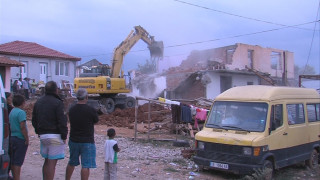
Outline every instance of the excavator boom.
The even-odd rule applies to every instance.
[[[148,46],[150,53],[151,58],[162,58],[163,56],[163,52],[164,48],[163,43],[162,41],[155,41],[153,36],[150,36],[148,32],[143,28],[140,26],[134,26],[135,30],[132,30],[124,41],[123,41],[114,49],[114,53],[112,61],[111,73],[111,77],[113,78],[117,78],[120,76],[120,72],[122,65],[124,57],[130,50],[140,39],[144,41]]]
[[[76,91],[80,88],[84,88],[87,89],[91,101],[91,105],[100,111],[104,113],[109,113],[113,112],[116,106],[122,108],[131,108],[135,106],[135,99],[125,94],[130,93],[131,89],[131,85],[126,83],[126,77],[120,74],[121,69],[124,57],[130,50],[140,39],[144,41],[148,46],[150,53],[151,58],[159,58],[159,59],[163,57],[163,41],[155,41],[153,36],[150,36],[149,33],[140,26],[135,26],[133,30],[129,34],[124,41],[123,41],[114,49],[114,53],[111,67],[103,65],[99,66],[95,69],[91,69],[92,73],[89,74],[87,73],[88,76],[84,77],[79,77],[74,79],[74,87]],[[98,71],[93,73],[96,70]]]

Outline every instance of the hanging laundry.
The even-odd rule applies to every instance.
[[[171,104],[172,120],[173,123],[178,123],[178,125],[181,121],[181,108],[180,106],[175,104]]]
[[[181,118],[183,122],[190,123],[192,122],[191,109],[189,106],[183,105],[181,107]]]
[[[196,119],[203,121],[206,120],[207,116],[207,114],[208,110],[200,108],[199,108],[195,111],[197,111],[196,115]]]
[[[176,101],[174,101],[166,99],[165,102],[165,103],[172,104],[180,105],[180,102]]]
[[[195,116],[197,112],[196,111],[197,107],[196,107],[192,105],[190,105],[191,111],[191,115],[194,116]]]
[[[197,114],[196,112],[196,114],[194,126],[196,128],[198,128],[198,120],[202,121],[206,120],[207,116],[207,114],[209,111],[205,109],[200,108],[196,109]]]
[[[158,97],[158,99],[160,102],[164,102],[168,104],[173,104],[180,105],[180,102],[176,101],[174,101],[160,97]]]
[[[160,97],[157,99],[161,102],[165,102],[165,98]]]

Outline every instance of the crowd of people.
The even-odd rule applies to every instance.
[[[21,78],[18,79],[20,80],[14,80],[13,84],[12,82],[11,91],[15,94],[20,94],[24,96],[26,100],[30,99],[30,96],[35,96],[36,91],[39,85],[43,83],[41,82],[36,83],[34,78],[31,81],[31,79],[27,77],[23,79]]]
[[[69,130],[69,137],[68,143],[70,156],[66,169],[65,179],[70,180],[76,166],[81,165],[81,180],[89,179],[90,171],[91,168],[96,168],[96,148],[94,138],[94,126],[98,121],[98,116],[95,109],[86,104],[88,99],[88,94],[86,89],[80,89],[76,92],[77,104],[71,107],[68,114],[64,113],[64,106],[62,101],[58,95],[58,87],[55,81],[50,81],[45,84],[45,95],[38,99],[34,106],[32,114],[32,125],[36,133],[39,137],[40,143],[40,153],[44,160],[42,170],[43,180],[54,180],[55,168],[58,160],[65,158],[65,148]],[[8,100],[9,117],[10,125],[10,144],[9,152],[11,161],[9,170],[12,175],[14,180],[20,180],[21,167],[23,164],[29,144],[28,131],[26,120],[26,113],[23,109],[25,102],[29,97],[26,93],[29,86],[27,78],[21,84],[21,89],[23,89],[24,95],[17,92],[12,95],[9,93],[7,94]],[[116,140],[114,140],[116,133],[114,129],[110,128],[107,132],[109,138],[105,142],[104,150],[105,154],[105,165],[104,180],[112,180],[117,179],[117,154],[120,150]],[[67,118],[69,119],[70,125],[70,131],[67,125]]]

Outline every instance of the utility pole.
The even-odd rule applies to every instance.
[[[287,54],[285,50],[283,53],[283,69],[282,78],[282,82],[283,86],[287,86],[288,85],[287,80],[287,62],[286,64],[287,60],[287,56],[286,56]]]

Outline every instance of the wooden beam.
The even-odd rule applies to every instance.
[[[190,134],[191,137],[194,138],[194,132],[190,123],[188,123],[188,127]]]

